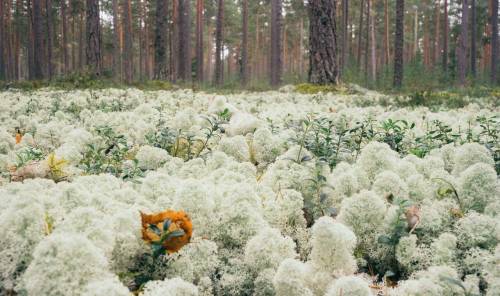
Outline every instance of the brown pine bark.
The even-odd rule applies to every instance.
[[[342,17],[342,49],[340,62],[339,73],[340,71],[339,75],[340,77],[342,73],[345,69],[347,64],[348,56],[348,33],[349,5],[349,1],[347,0],[342,0],[342,12],[343,10]]]
[[[5,80],[6,74],[6,69],[4,53],[4,42],[5,38],[4,27],[4,3],[2,0],[0,3],[0,40],[2,40],[0,43],[0,80]]]
[[[243,0],[242,15],[242,29],[243,33],[242,37],[241,64],[241,82],[243,86],[247,86],[249,74],[248,63],[248,0]]]
[[[283,49],[282,40],[282,0],[271,0],[271,40],[270,73],[270,82],[272,86],[277,86],[281,83],[283,67],[282,54],[282,47]]]
[[[441,45],[440,44],[441,40],[440,31],[440,0],[436,0],[435,3],[435,17],[434,15],[435,21],[434,44],[434,51],[433,60],[432,64],[434,65],[438,62],[441,49]]]
[[[476,2],[475,0],[471,0],[471,35],[470,42],[471,46],[470,51],[470,61],[471,73],[473,77],[476,77],[477,53],[477,48],[476,44],[477,40],[476,36],[477,28],[476,6]]]
[[[444,23],[443,42],[442,63],[443,71],[447,73],[448,67],[448,53],[449,33],[449,29],[448,8],[448,0],[444,0]]]
[[[466,82],[467,68],[467,60],[466,62],[467,54],[468,30],[468,0],[462,0],[462,8],[461,27],[461,31],[459,43],[458,54],[458,74],[459,82],[461,86],[465,86]]]
[[[113,75],[116,79],[120,81],[122,79],[122,75],[121,71],[122,67],[121,50],[120,43],[120,34],[119,29],[120,25],[119,14],[119,7],[118,0],[112,0],[113,22]]]
[[[424,64],[426,69],[429,70],[431,62],[430,59],[431,54],[430,53],[430,43],[429,20],[429,16],[428,12],[426,8],[425,7],[423,11],[424,13],[424,43],[423,50]],[[427,6],[429,2],[425,1],[425,6]]]
[[[405,4],[404,0],[396,0],[396,13],[395,36],[395,40],[394,49],[395,49],[394,56],[394,80],[393,84],[395,88],[401,88],[403,80],[403,60],[404,38],[404,18]]]
[[[375,32],[375,16],[372,16],[371,19],[370,31],[371,37],[371,77],[372,81],[376,81],[377,67],[377,61],[376,48],[377,48]]]
[[[388,4],[388,0],[384,0],[384,63],[387,67],[388,66],[390,61],[390,53],[389,34],[389,19]]]
[[[169,50],[170,69],[171,81],[175,83],[178,77],[178,53],[179,21],[179,0],[173,0],[172,3],[172,12],[171,10],[172,15],[171,17],[172,19],[170,31]]]
[[[63,73],[66,74],[69,72],[69,65],[68,44],[68,28],[67,30],[68,23],[67,19],[66,0],[61,0],[61,33],[61,43],[62,55]]]
[[[491,71],[490,76],[492,84],[498,83],[497,70],[498,72],[498,51],[499,53],[498,35],[499,31],[498,26],[498,12],[499,0],[492,0],[492,9],[491,26],[492,30],[491,45]]]
[[[216,29],[216,41],[215,64],[215,85],[219,86],[223,84],[223,73],[224,71],[222,57],[223,46],[222,42],[223,34],[224,7],[224,0],[218,0],[217,14]]]
[[[34,66],[33,79],[38,80],[43,78],[43,50],[41,50],[43,47],[43,26],[41,0],[33,0],[33,32],[34,42],[33,46],[34,50],[33,55],[34,53]]]
[[[45,0],[46,8],[46,13],[47,35],[47,50],[48,78],[52,79],[54,73],[53,56],[53,47],[54,29],[52,13],[52,0]]]
[[[338,67],[336,55],[337,43],[335,17],[335,6],[334,1],[326,0],[311,0],[308,5],[308,9],[310,26],[309,45],[310,55],[309,59],[310,61],[308,79],[310,83],[321,84],[336,84],[338,81]]]
[[[361,0],[360,9],[360,13],[358,31],[358,35],[357,54],[357,58],[356,62],[358,66],[358,73],[361,69],[361,64],[362,44],[362,34],[363,22],[364,14],[365,0]]]
[[[101,74],[102,66],[101,43],[101,35],[99,10],[99,0],[86,0],[86,64],[90,73],[98,78]]]
[[[178,63],[178,78],[186,82],[191,80],[192,73],[191,54],[191,17],[190,0],[179,0],[179,35],[178,40],[179,40]]]
[[[204,80],[204,21],[204,0],[197,0],[196,17],[196,66],[197,64],[196,71],[196,77],[198,82],[203,82]]]
[[[369,58],[370,38],[370,27],[371,19],[370,21],[371,15],[371,1],[369,0],[365,0],[367,1],[366,18],[365,39],[364,61],[364,68],[365,84],[368,84],[369,68]]]
[[[132,53],[133,48],[132,25],[131,4],[131,0],[123,0],[123,4],[122,8],[123,14],[123,19],[122,17],[124,32],[124,39],[123,62],[124,78],[125,82],[130,84],[133,80],[133,51]]]
[[[167,40],[166,40],[168,32],[168,2],[164,0],[156,0],[156,16],[155,39],[154,43],[155,51],[155,72],[154,77],[158,80],[164,80],[168,78],[167,51]]]

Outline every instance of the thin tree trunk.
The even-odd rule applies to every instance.
[[[6,76],[6,69],[4,53],[4,42],[5,38],[4,25],[4,2],[0,0],[0,41],[1,39],[0,46],[0,80],[5,80]]]
[[[335,6],[333,1],[327,0],[311,0],[308,5],[308,9],[310,26],[309,44],[310,50],[310,65],[308,79],[310,83],[321,84],[338,83],[338,68],[336,56],[337,48],[337,43],[335,17]]]
[[[433,65],[434,65],[438,62],[441,49],[440,40],[441,42],[440,29],[440,0],[436,0],[435,5],[435,19],[434,48]]]
[[[196,66],[197,64],[196,73],[196,77],[198,82],[200,83],[204,81],[204,0],[197,0],[196,19]]]
[[[394,49],[395,47],[394,60],[394,84],[393,82],[395,88],[401,88],[403,79],[403,60],[404,38],[404,22],[405,0],[396,0],[396,11],[395,38],[395,42]]]
[[[428,70],[430,69],[430,63],[431,65],[430,56],[430,44],[429,15],[427,8],[428,3],[427,0],[424,3],[425,7],[423,11],[424,15],[424,53],[423,55],[425,68]]]
[[[167,42],[166,38],[168,33],[168,2],[164,0],[156,0],[156,16],[155,39],[154,43],[155,51],[155,79],[160,80],[164,80],[168,78],[167,51]]]
[[[414,13],[414,23],[413,48],[413,58],[415,59],[417,55],[418,51],[418,24],[419,26],[418,17],[418,9],[416,6]]]
[[[468,30],[468,0],[462,0],[462,11],[461,30],[459,46],[458,51],[458,74],[459,82],[461,86],[465,86],[466,82],[467,68],[467,63],[466,59],[467,55]]]
[[[171,81],[175,83],[178,77],[178,58],[179,24],[179,0],[173,0],[172,5],[172,24],[170,32],[171,33],[170,44],[170,67]]]
[[[224,0],[218,0],[217,18],[216,25],[216,42],[215,65],[215,85],[219,86],[224,83],[223,78],[223,70],[224,72],[222,57],[223,46],[222,42],[223,34],[224,9]]]
[[[476,63],[477,57],[477,48],[476,44],[477,40],[476,35],[477,27],[476,6],[476,2],[475,0],[471,0],[471,42],[470,40],[471,48],[470,59],[471,73],[473,77],[476,77],[476,73],[477,69],[476,70],[477,61]]]
[[[139,78],[142,82],[145,76],[145,52],[146,48],[144,42],[144,37],[145,35],[143,23],[144,23],[144,19],[143,0],[139,0],[137,3],[138,11],[138,18],[137,27],[138,25],[139,53],[138,65],[139,71]]]
[[[390,61],[390,57],[389,30],[389,19],[388,4],[388,0],[384,0],[384,57],[385,65],[388,66]]]
[[[122,17],[124,32],[124,39],[123,62],[124,76],[125,82],[130,84],[133,80],[133,55],[132,50],[133,50],[132,27],[131,2],[131,0],[123,0],[123,17]]]
[[[120,41],[119,22],[120,24],[119,15],[119,7],[118,0],[112,0],[113,20],[113,76],[120,82],[122,78],[121,71],[121,66],[122,62],[121,55]]]
[[[300,20],[299,39],[300,37],[299,46],[299,71],[300,75],[303,75],[304,73],[304,57],[303,59],[304,53],[304,21],[302,17]]]
[[[277,86],[281,83],[283,67],[282,54],[282,48],[283,48],[281,36],[282,28],[282,0],[271,0],[271,56],[270,71],[271,77],[270,81],[272,86]]]
[[[27,45],[26,43],[28,54],[28,78],[31,80],[35,79],[35,66],[34,47],[35,41],[34,36],[33,25],[34,21],[33,2],[32,0],[28,0],[27,2],[28,24],[28,32]]]
[[[444,0],[444,25],[443,40],[443,44],[442,61],[443,71],[446,72],[448,71],[448,50],[449,34],[449,30],[448,9],[448,0]]]
[[[42,40],[43,38],[43,26],[41,0],[33,0],[33,16],[34,24],[33,22],[34,38],[34,68],[33,79],[43,79],[43,50],[42,52],[43,44]]]
[[[191,80],[192,73],[191,56],[191,17],[190,0],[179,0],[179,37],[178,66],[178,77],[182,80],[186,82]]]
[[[68,35],[67,24],[68,26],[67,19],[66,0],[61,0],[61,16],[62,26],[61,37],[62,59],[64,67],[63,69],[64,69],[63,73],[66,74],[69,72],[69,65],[68,44]]]
[[[86,63],[91,73],[97,77],[101,75],[102,64],[101,45],[101,31],[100,27],[99,4],[99,0],[86,0],[86,15],[87,19],[86,30],[86,45],[87,43],[86,52]]]
[[[341,76],[346,67],[348,58],[348,29],[349,5],[349,1],[347,0],[342,0],[342,7],[343,11],[342,16],[342,46],[341,59],[339,71],[339,76]]]
[[[498,65],[498,54],[499,50],[498,37],[499,30],[498,29],[498,12],[499,0],[492,0],[492,11],[491,26],[492,30],[491,45],[491,81],[493,84],[498,83],[497,77]]]
[[[243,5],[242,10],[242,29],[243,33],[242,38],[242,42],[241,63],[241,82],[243,86],[246,86],[248,82],[248,75],[249,77],[248,70],[248,0],[243,0],[242,5]]]
[[[52,79],[54,73],[53,56],[53,45],[54,31],[53,27],[52,6],[52,0],[45,0],[46,8],[46,13],[47,35],[47,49],[48,79]]]
[[[362,0],[360,6],[360,15],[359,19],[358,36],[357,56],[357,62],[356,60],[358,67],[358,73],[361,69],[361,64],[362,44],[362,36],[363,20],[364,14],[365,0]]]
[[[376,82],[377,64],[377,59],[376,52],[377,44],[376,46],[375,27],[375,16],[372,16],[371,19],[371,69],[371,77],[372,81]]]
[[[370,21],[371,15],[371,4],[370,0],[366,0],[367,2],[366,17],[365,40],[364,61],[364,68],[365,84],[368,84],[369,69],[370,41],[370,27],[371,19]]]

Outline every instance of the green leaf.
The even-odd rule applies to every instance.
[[[164,245],[152,244],[153,255],[154,257],[158,257],[163,254],[165,253],[165,248],[162,246]]]
[[[161,230],[154,224],[149,224],[148,228],[150,229],[156,234],[160,236],[161,234]]]
[[[382,244],[388,244],[390,245],[392,241],[391,237],[390,237],[386,235],[382,235],[378,237],[378,242]]]
[[[169,233],[168,233],[167,237],[168,239],[171,238],[180,237],[186,234],[185,233],[183,230],[176,230],[174,231],[173,231]]]
[[[163,223],[163,231],[168,231],[169,228],[171,224],[171,220],[170,219],[166,219]]]

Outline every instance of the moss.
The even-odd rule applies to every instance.
[[[344,93],[348,90],[345,86],[341,85],[335,85],[331,84],[325,85],[318,85],[307,83],[302,83],[304,84],[300,84],[296,85],[296,91],[303,94],[316,94],[321,92],[324,93],[330,93],[328,92],[337,93]]]

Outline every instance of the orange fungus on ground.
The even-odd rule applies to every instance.
[[[163,223],[168,220],[172,221],[167,231],[171,232],[177,230],[181,230],[185,233],[181,236],[173,237],[163,242],[163,246],[168,253],[171,254],[177,252],[184,246],[189,243],[192,235],[192,228],[193,230],[192,222],[188,215],[182,211],[167,210],[162,212],[154,214],[146,214],[141,212],[142,230],[142,234],[143,240],[149,243],[160,240],[158,234],[151,230],[150,225],[156,225],[159,229],[163,229]]]
[[[16,145],[17,143],[18,145],[21,141],[22,139],[22,137],[21,133],[17,132],[15,136]]]

